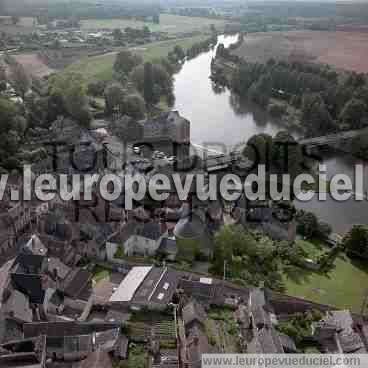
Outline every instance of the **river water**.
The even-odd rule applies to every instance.
[[[191,124],[191,141],[197,144],[215,143],[224,145],[230,149],[240,143],[245,142],[252,136],[259,133],[266,133],[273,135],[282,129],[282,125],[276,121],[264,110],[248,101],[240,100],[226,89],[219,90],[214,87],[209,78],[211,61],[215,54],[215,48],[185,63],[180,71],[175,75],[174,86],[175,102],[174,109],[179,111],[181,115],[190,120]],[[368,201],[356,201],[352,198],[343,202],[337,202],[329,195],[326,201],[318,201],[317,196],[307,202],[296,201],[296,206],[313,212],[322,220],[331,224],[335,232],[345,233],[353,224],[368,223]],[[354,179],[354,164],[359,163],[365,165],[364,170],[366,182],[363,188],[368,189],[368,164],[355,159],[349,155],[330,153],[324,156],[324,164],[326,164],[328,179],[338,173],[345,173]],[[237,40],[237,36],[220,36],[218,42],[224,44],[226,48]]]

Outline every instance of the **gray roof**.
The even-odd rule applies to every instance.
[[[159,223],[157,222],[150,222],[137,227],[136,230],[136,235],[137,235],[153,240],[157,240],[160,238],[161,234],[161,227]]]
[[[294,340],[290,337],[289,336],[282,333],[278,332],[279,338],[284,351],[289,353],[292,352],[297,352],[297,349]]]
[[[6,314],[12,318],[14,318],[19,321],[26,322],[31,322],[33,318],[33,313],[30,307],[28,297],[22,293],[16,290],[12,290],[11,294],[7,300],[3,304],[3,310]]]
[[[75,268],[72,272],[71,271],[63,281],[60,289],[64,292],[67,296],[75,298],[79,296],[83,290],[87,287],[89,283],[92,278],[92,274],[88,271],[80,268]]]
[[[192,301],[183,307],[182,312],[184,324],[187,325],[191,324],[191,323],[196,321],[202,323],[207,319],[207,314],[204,309],[202,305],[195,301]]]
[[[205,230],[205,225],[197,214],[192,214],[188,216],[181,218],[175,227],[174,232],[175,236],[179,238],[188,239],[192,239],[199,238],[203,235]]]
[[[59,278],[64,279],[68,275],[71,270],[71,268],[60,261],[60,259],[55,257],[52,257],[48,258],[48,270],[52,275],[55,269]]]
[[[167,254],[172,254],[176,255],[178,251],[177,245],[175,239],[165,237],[163,238],[162,238],[159,249],[160,252]]]
[[[105,331],[120,327],[120,323],[96,322],[83,322],[67,321],[65,322],[40,322],[26,323],[23,325],[24,335],[26,337],[32,337],[44,335],[51,337],[78,336],[92,334],[90,333]]]

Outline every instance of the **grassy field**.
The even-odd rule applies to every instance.
[[[330,272],[328,276],[298,268],[288,272],[285,276],[286,293],[289,295],[304,298],[318,303],[330,305],[340,308],[348,308],[355,312],[360,312],[361,307],[368,289],[368,265],[363,265],[352,261],[344,255],[340,255],[335,262],[335,269]],[[320,252],[317,248],[314,252]]]
[[[87,30],[92,30],[105,28],[110,29],[118,28],[123,29],[127,27],[136,28],[141,28],[145,25],[149,27],[151,31],[157,31],[173,33],[184,33],[188,32],[209,30],[211,23],[219,30],[223,29],[225,22],[224,20],[211,19],[207,18],[191,17],[181,16],[169,14],[160,14],[160,24],[124,19],[93,19],[81,21],[81,28]]]
[[[81,73],[87,81],[98,80],[112,80],[113,72],[112,68],[116,57],[117,52],[112,52],[107,54],[86,58],[83,59],[69,66],[66,70]],[[134,52],[138,53],[143,57],[144,61],[150,61],[156,58],[165,57],[168,53],[176,45],[180,45],[186,50],[194,44],[205,39],[206,35],[197,36],[166,41],[155,42],[131,49]]]

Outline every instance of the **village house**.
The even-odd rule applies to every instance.
[[[127,256],[132,256],[136,255],[146,257],[155,255],[159,247],[164,234],[165,227],[158,222],[154,221],[144,223],[132,221],[123,226],[122,229],[115,234],[106,241],[106,255],[108,260],[112,261],[116,260],[116,256],[117,250]]]
[[[149,266],[136,266],[131,269],[111,297],[109,301],[112,307],[117,306],[123,307],[134,310],[141,310],[142,308],[146,308],[156,310],[165,310],[171,302],[177,288],[179,277],[178,273],[176,271],[165,268]]]
[[[351,313],[347,310],[342,310],[338,311],[327,311],[325,317],[320,321],[313,324],[313,335],[317,342],[321,345],[321,349],[326,353],[335,354],[347,354],[352,353],[363,354],[367,353],[367,347],[364,343],[362,336],[362,331],[360,331],[359,327],[353,320]],[[364,339],[368,337],[366,335]]]
[[[29,339],[25,339],[14,341],[1,345],[0,346],[0,367],[26,368],[46,368],[46,340],[45,336],[40,336],[38,337]]]
[[[120,349],[120,341],[122,337],[120,326],[115,323],[98,323],[66,321],[67,322],[36,322],[24,324],[23,328],[25,338],[32,338],[40,336],[46,336],[46,356],[53,360],[78,361],[86,358],[91,352],[100,350],[109,353],[114,353],[115,349]]]

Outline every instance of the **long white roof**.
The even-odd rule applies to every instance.
[[[113,294],[110,298],[109,302],[126,302],[130,301],[133,297],[136,291],[141,284],[144,280],[152,268],[152,266],[141,266],[137,267],[133,267],[126,276],[120,284],[117,290]]]

